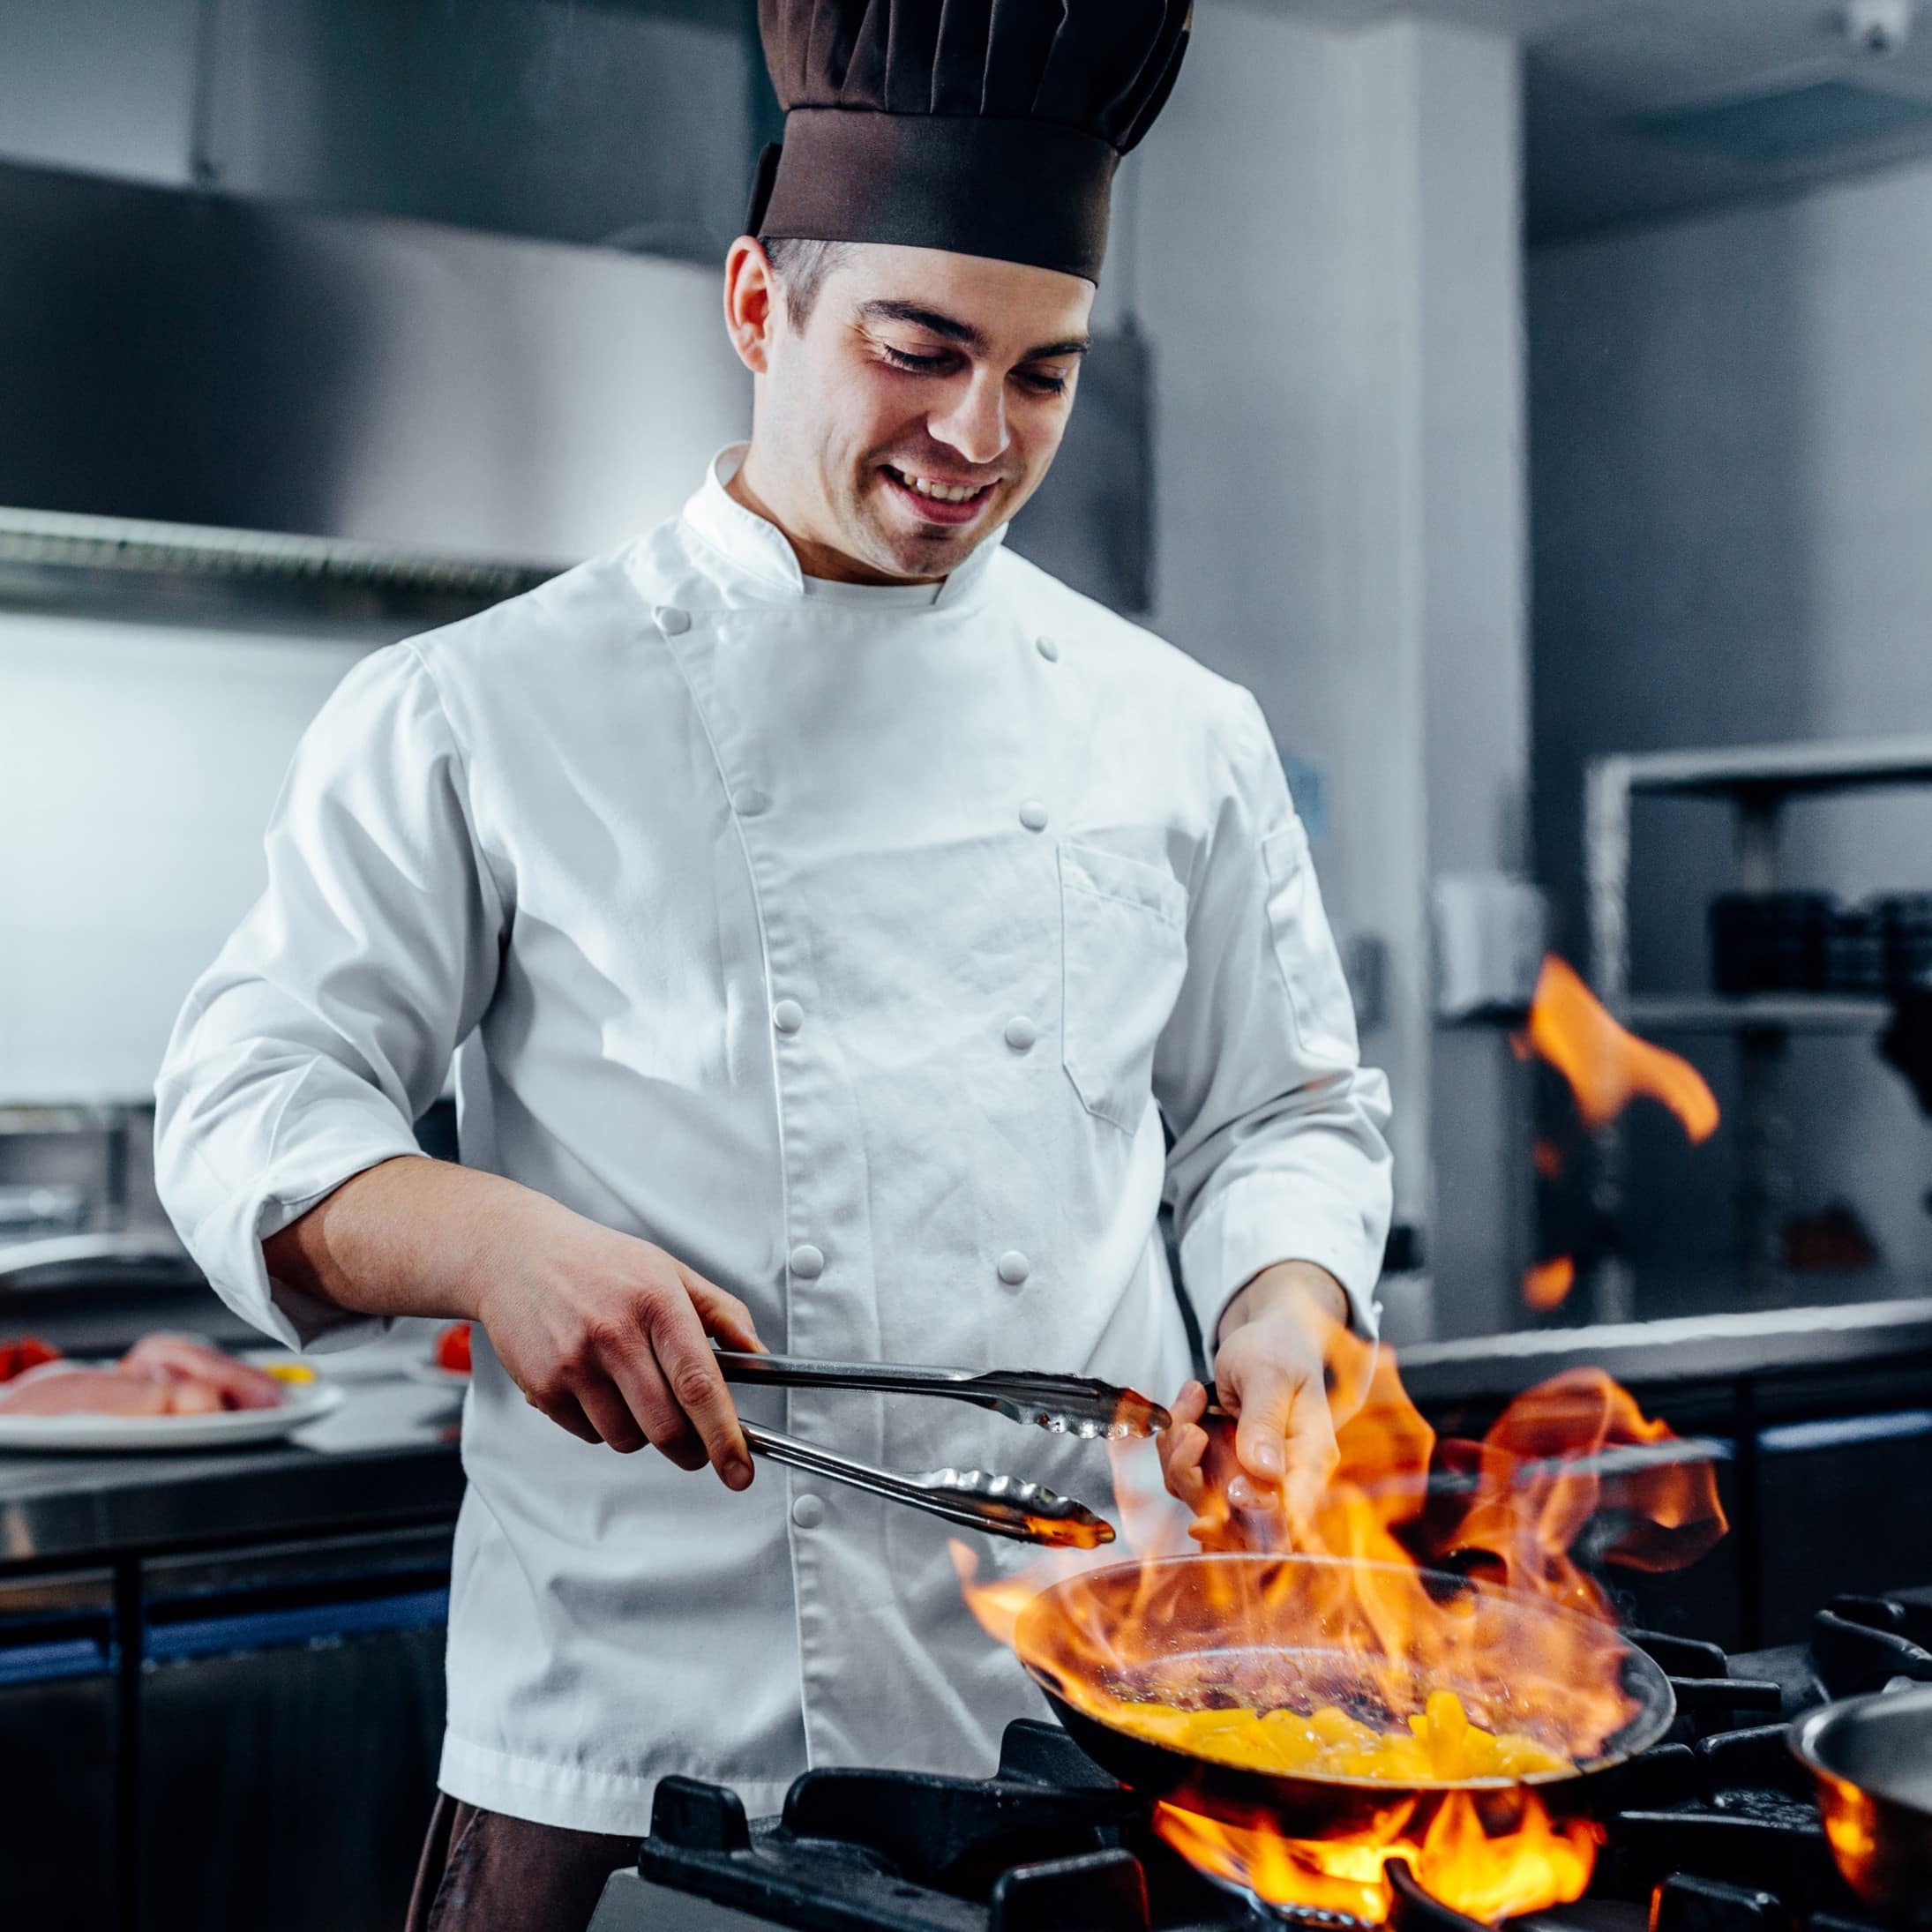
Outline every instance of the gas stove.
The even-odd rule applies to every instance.
[[[1340,1913],[1269,1908],[1195,1872],[1152,1832],[1149,1805],[1116,1784],[1053,1726],[1023,1721],[1008,1727],[997,1773],[983,1782],[877,1770],[820,1770],[798,1779],[779,1817],[752,1821],[729,1788],[675,1777],[663,1782],[636,1868],[612,1875],[589,1932],[759,1932],[775,1926],[819,1932],[1266,1932],[1280,1928],[1344,1932],[1358,1922]],[[1809,1644],[1728,1656],[1718,1646],[1644,1632],[1629,1633],[1673,1676],[1680,1717],[1669,1740],[1600,1779],[1607,1837],[1587,1901],[1511,1920],[1511,1932],[1882,1932],[1838,1878],[1804,1773],[1786,1749],[1785,1724],[1827,1699],[1881,1689],[1898,1676],[1932,1683],[1932,1590],[1836,1599],[1816,1617]],[[1397,1867],[1390,1924],[1400,1932],[1481,1932],[1473,1921],[1428,1899]]]

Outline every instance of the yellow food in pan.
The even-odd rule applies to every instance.
[[[1570,1760],[1524,1734],[1487,1732],[1471,1722],[1456,1693],[1445,1690],[1429,1695],[1424,1712],[1407,1719],[1407,1733],[1380,1733],[1330,1705],[1307,1715],[1284,1709],[1259,1712],[1250,1709],[1185,1710],[1157,1703],[1127,1703],[1115,1707],[1112,1719],[1142,1737],[1211,1759],[1264,1772],[1378,1780],[1406,1785],[1518,1778],[1572,1770]]]

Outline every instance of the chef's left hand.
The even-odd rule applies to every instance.
[[[1282,1509],[1291,1527],[1308,1521],[1337,1463],[1337,1450],[1325,1377],[1330,1338],[1346,1325],[1350,1304],[1338,1281],[1309,1262],[1275,1264],[1256,1276],[1231,1301],[1222,1319],[1215,1362],[1216,1398],[1237,1420],[1234,1448],[1239,1467],[1227,1485],[1226,1501],[1238,1511]],[[1189,1382],[1171,1406],[1172,1425],[1157,1442],[1164,1479],[1171,1493],[1201,1516],[1208,1498],[1208,1434],[1200,1423],[1209,1401],[1201,1383]]]

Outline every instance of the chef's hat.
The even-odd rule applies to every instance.
[[[1111,182],[1120,157],[1139,143],[1167,100],[1187,49],[1193,0],[760,0],[760,25],[768,65],[786,119],[783,142],[761,156],[747,230],[760,238],[891,243],[987,257],[1059,270],[1097,281],[1105,247]]]

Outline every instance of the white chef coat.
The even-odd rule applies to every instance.
[[[406,1153],[455,1055],[461,1157],[665,1248],[745,1299],[768,1344],[799,1355],[1082,1371],[1169,1397],[1189,1369],[1183,1325],[1154,1223],[1164,1186],[1177,1214],[1185,1282],[1208,1334],[1230,1294],[1267,1263],[1305,1257],[1338,1277],[1367,1326],[1390,1202],[1384,1082],[1359,1067],[1350,1003],[1278,758],[1251,697],[990,541],[937,590],[807,585],[782,533],[731,500],[717,467],[679,519],[521,597],[359,663],[304,736],[267,833],[268,887],[187,1000],[158,1082],[157,1167],[164,1202],[194,1256],[231,1307],[284,1343],[340,1346],[378,1329],[268,1278],[259,1243],[357,1172]],[[523,1402],[479,1331],[461,1439],[468,1485],[456,1535],[442,1787],[458,1799],[550,1824],[642,1834],[657,1778],[676,1771],[738,1785],[755,1815],[808,1765],[846,1762],[986,1772],[1006,1720],[1039,1709],[1019,1670],[969,1620],[937,1521],[766,1464],[749,1492],[573,1439]],[[744,1391],[746,1415],[907,1472],[963,1464],[1031,1474],[1104,1506],[1110,1488],[1099,1454],[957,1404],[833,1392]]]

